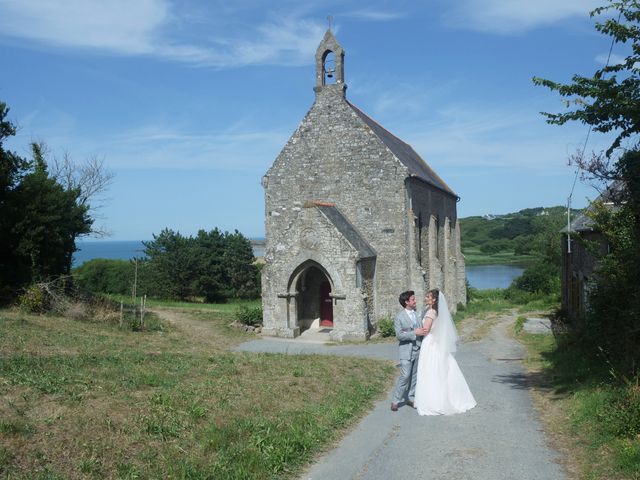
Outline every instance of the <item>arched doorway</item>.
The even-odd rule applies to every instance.
[[[303,266],[295,281],[295,289],[298,293],[297,300],[297,323],[301,332],[313,327],[333,327],[333,303],[331,295],[332,289],[332,282],[323,268],[315,262],[310,262]]]

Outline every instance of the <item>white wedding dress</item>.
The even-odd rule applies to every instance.
[[[414,405],[420,415],[447,415],[464,412],[472,408],[477,404],[453,355],[456,349],[457,334],[444,297],[440,292],[438,304],[438,309],[441,313],[433,321],[430,333],[424,339],[421,346],[417,372],[417,381]]]

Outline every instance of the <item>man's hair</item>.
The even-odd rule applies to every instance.
[[[409,291],[402,292],[399,296],[399,303],[403,306],[401,307],[406,307],[406,304],[410,298],[410,297],[415,295],[415,292],[411,290],[407,290]]]

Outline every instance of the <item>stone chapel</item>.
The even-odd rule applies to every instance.
[[[366,340],[377,319],[394,315],[400,309],[398,294],[407,289],[415,290],[420,309],[426,290],[439,287],[446,295],[451,309],[466,302],[465,265],[460,246],[460,230],[456,209],[459,198],[410,146],[381,126],[346,99],[345,52],[329,29],[316,51],[315,101],[262,180],[265,193],[265,264],[262,273],[263,335],[294,338],[310,327],[328,327],[332,340]]]

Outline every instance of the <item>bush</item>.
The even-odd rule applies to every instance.
[[[89,319],[90,315],[90,311],[89,306],[85,303],[78,301],[70,303],[63,313],[64,317],[69,318],[75,320],[85,320]]]
[[[20,309],[27,313],[44,313],[50,308],[50,300],[44,290],[39,285],[35,284],[27,288],[25,292],[18,298]]]
[[[251,306],[241,305],[236,312],[236,317],[237,321],[243,324],[250,326],[257,326],[262,325],[263,317],[263,311],[261,306],[249,307]]]
[[[560,281],[559,268],[555,265],[545,261],[539,261],[527,268],[526,268],[522,275],[518,277],[513,281],[512,286],[520,290],[531,293],[540,292],[545,294],[549,294],[560,291]]]
[[[495,240],[484,244],[480,246],[480,252],[487,254],[493,254],[501,252],[507,252],[512,251],[512,247],[509,241],[501,239],[503,240]]]
[[[504,298],[515,304],[520,305],[526,304],[534,300],[538,299],[541,295],[540,293],[527,291],[517,288],[514,283],[510,287],[504,290]]]
[[[395,328],[393,320],[391,317],[385,317],[378,320],[376,324],[376,328],[379,334],[383,337],[390,337],[395,336]]]
[[[134,266],[130,261],[106,259],[94,259],[84,263],[73,271],[74,278],[78,286],[91,292],[98,293],[120,294],[123,295],[131,294],[131,290],[134,278]]]
[[[600,422],[609,433],[617,437],[636,438],[640,433],[640,387],[635,385],[616,388],[609,391],[609,399],[595,413]]]

